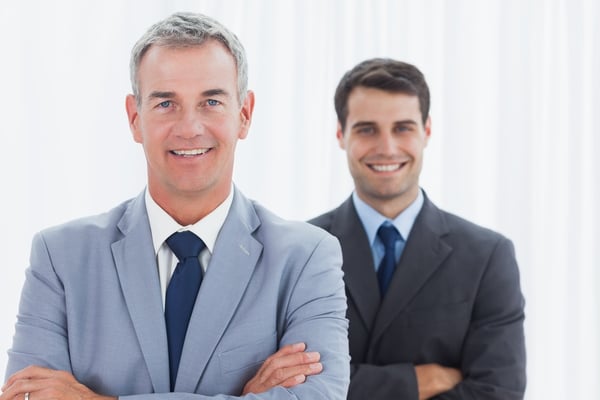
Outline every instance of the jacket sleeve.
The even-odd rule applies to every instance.
[[[498,242],[492,252],[485,272],[482,278],[473,311],[470,327],[463,346],[461,367],[464,380],[453,389],[436,397],[437,400],[471,399],[518,400],[523,399],[526,385],[526,358],[524,332],[524,299],[521,291],[519,273],[512,243],[503,237]]]
[[[402,363],[386,365],[358,364],[353,363],[351,366],[351,379],[348,400],[356,400],[367,399],[374,400],[395,399],[418,400],[418,391],[416,377],[414,368],[412,364]]]
[[[68,346],[64,288],[59,278],[53,269],[51,259],[41,235],[37,234],[33,239],[29,268],[27,268],[25,281],[21,294],[12,347],[8,352],[8,363],[6,369],[6,379],[14,373],[30,365],[36,365],[58,370],[71,371]]]

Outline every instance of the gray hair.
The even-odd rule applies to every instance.
[[[217,40],[227,48],[234,58],[237,68],[237,77],[238,99],[242,105],[247,93],[248,77],[248,69],[246,56],[244,48],[236,35],[219,22],[207,16],[198,13],[180,12],[172,15],[150,27],[146,32],[136,43],[132,49],[130,63],[130,77],[134,96],[139,105],[141,100],[139,90],[138,74],[139,66],[144,55],[152,45],[170,47],[188,47],[199,46],[210,40]]]

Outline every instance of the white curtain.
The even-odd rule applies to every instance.
[[[348,196],[352,188],[344,153],[336,146],[333,94],[340,76],[358,62],[371,57],[392,57],[416,64],[425,74],[431,87],[433,130],[421,182],[430,197],[441,207],[505,234],[515,242],[527,302],[528,400],[600,398],[600,274],[599,155],[600,95],[600,4],[595,0],[379,0],[97,1],[4,1],[0,6],[0,34],[3,39],[0,84],[1,141],[0,176],[2,191],[0,240],[4,261],[0,283],[3,304],[0,311],[0,373],[4,368],[33,232],[78,216],[101,212],[138,193],[145,184],[145,163],[141,149],[130,138],[124,110],[124,95],[129,92],[128,56],[134,42],[150,24],[176,10],[200,11],[219,19],[237,33],[248,50],[251,88],[255,89],[257,101],[251,135],[238,146],[235,181],[243,191],[285,217],[303,220],[332,208]]]

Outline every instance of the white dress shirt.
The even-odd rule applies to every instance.
[[[189,230],[201,238],[206,247],[202,251],[199,256],[199,260],[205,274],[206,273],[218,234],[226,218],[232,203],[234,190],[232,188],[227,198],[214,210],[199,221],[194,224],[186,226],[182,226],[177,222],[154,201],[146,187],[145,196],[145,200],[157,263],[163,303],[163,308],[165,304],[166,292],[172,274],[177,264],[178,260],[167,244],[166,239],[176,232]]]

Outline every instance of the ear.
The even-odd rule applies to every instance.
[[[431,134],[431,117],[429,116],[426,121],[424,126],[425,140],[425,145],[427,145],[429,139]]]
[[[134,95],[130,94],[126,98],[126,109],[130,130],[133,136],[134,140],[138,143],[142,143],[142,137],[141,132],[139,128],[139,124],[138,115],[139,117],[137,102]]]
[[[249,90],[246,95],[244,102],[240,110],[241,126],[240,132],[238,136],[239,139],[244,139],[247,137],[251,123],[255,101],[254,92]]]
[[[337,126],[336,133],[336,137],[338,141],[339,146],[341,149],[345,150],[344,132],[343,131],[340,123],[338,121]]]

